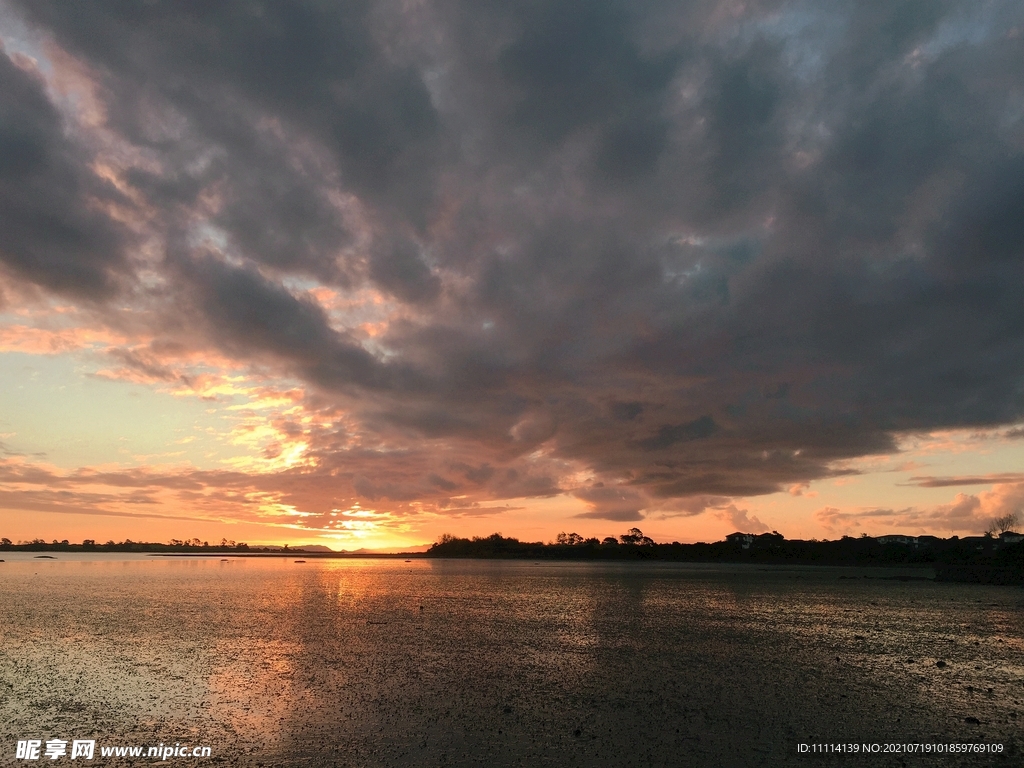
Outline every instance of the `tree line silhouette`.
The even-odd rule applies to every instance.
[[[426,557],[456,558],[559,560],[649,560],[658,561],[870,566],[911,566],[934,567],[938,579],[997,583],[1024,583],[1024,542],[1005,530],[998,536],[991,535],[944,539],[932,536],[906,537],[843,537],[837,540],[788,540],[780,533],[751,534],[733,533],[720,542],[687,544],[657,544],[636,527],[617,537],[585,538],[575,533],[559,533],[554,543],[526,542],[496,533],[486,537],[461,538],[445,533],[427,550]]]
[[[204,551],[212,553],[225,552],[264,552],[275,551],[280,548],[250,548],[248,544],[223,538],[219,544],[201,540],[197,538],[185,539],[171,539],[168,543],[146,542],[137,542],[128,538],[118,542],[111,540],[99,544],[95,539],[86,539],[80,544],[71,543],[66,539],[59,541],[55,539],[49,542],[40,538],[15,543],[3,536],[0,540],[0,550],[15,551],[98,551],[121,552],[185,552]]]
[[[915,536],[849,537],[832,540],[788,540],[778,532],[758,534],[733,533],[720,542],[685,544],[677,542],[658,544],[636,527],[617,537],[586,538],[574,532],[560,532],[553,543],[525,542],[496,533],[486,537],[462,538],[445,533],[424,554],[408,553],[402,556],[421,556],[432,558],[526,559],[541,560],[650,560],[655,561],[867,566],[911,566],[934,567],[937,580],[993,583],[1024,584],[1024,537],[1009,530],[1019,522],[1016,514],[996,520],[984,536],[953,537]],[[300,548],[278,547],[254,547],[225,538],[215,545],[197,538],[171,539],[168,543],[136,542],[129,539],[99,543],[89,538],[76,545],[67,540],[47,542],[41,538],[15,543],[5,537],[0,538],[0,551],[77,551],[199,554],[278,555],[304,551]],[[354,553],[307,553],[313,557],[372,556]]]

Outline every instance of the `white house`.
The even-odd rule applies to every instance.
[[[918,546],[918,538],[904,535],[883,535],[875,538],[880,544],[900,544],[910,546]]]

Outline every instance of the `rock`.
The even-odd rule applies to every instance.
[[[946,662],[942,660],[938,660],[935,664],[935,666],[939,668],[943,668],[947,666]]]

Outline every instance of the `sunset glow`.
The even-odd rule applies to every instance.
[[[562,530],[601,538],[637,526],[658,542],[714,541],[735,530],[810,538],[887,534],[977,535],[998,515],[1024,509],[1024,117],[1020,93],[1021,13],[966,8],[893,31],[884,54],[859,36],[873,23],[807,4],[665,7],[590,5],[571,24],[545,7],[367,3],[357,10],[191,11],[183,6],[135,13],[122,4],[8,1],[0,11],[0,534],[14,540],[202,540],[400,550],[429,544],[443,533],[550,541]]]

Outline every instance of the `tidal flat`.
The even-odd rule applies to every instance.
[[[14,764],[18,739],[95,739],[98,745],[208,744],[212,758],[170,758],[167,763],[254,766],[532,766],[1019,765],[1024,761],[1024,589],[931,582],[925,572],[840,568],[636,563],[433,560],[322,560],[63,555],[52,561],[6,552],[0,577],[0,764]],[[798,744],[1002,743],[1001,754],[800,754]],[[99,757],[92,765],[132,762]]]

